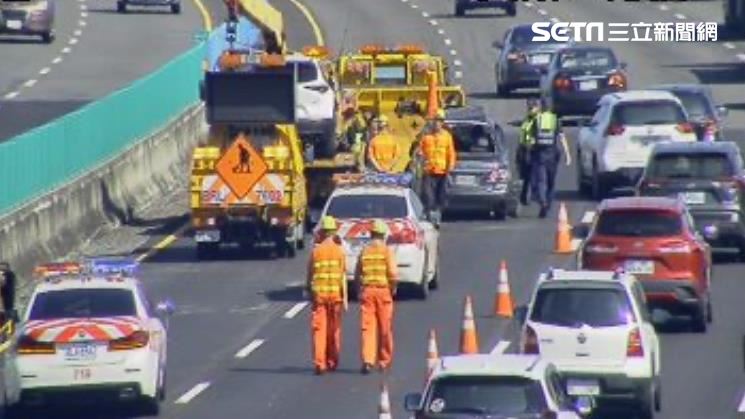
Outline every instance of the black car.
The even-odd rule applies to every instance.
[[[464,16],[467,10],[486,8],[498,8],[503,9],[508,16],[515,17],[517,12],[516,2],[509,0],[455,0],[455,16]]]
[[[574,46],[562,49],[556,53],[548,67],[543,70],[543,75],[541,79],[541,96],[551,104],[554,110],[559,116],[572,115],[591,115],[595,113],[599,99],[606,94],[613,93],[626,90],[628,85],[627,76],[625,72],[626,65],[618,60],[612,49],[603,47],[589,46]]]
[[[689,120],[694,127],[699,141],[720,141],[724,140],[721,132],[724,119],[728,112],[727,108],[723,106],[717,106],[714,101],[710,87],[696,84],[667,84],[665,85],[658,85],[650,87],[648,90],[660,90],[669,91],[681,100],[689,116]]]
[[[713,251],[735,250],[745,258],[745,212],[743,207],[745,195],[745,171],[740,151],[735,142],[723,142],[661,143],[653,148],[648,164],[637,187],[637,194],[641,196],[678,196],[686,202],[694,220],[695,227],[711,246]]]
[[[505,33],[503,41],[497,41],[492,45],[501,50],[495,65],[495,71],[497,86],[497,94],[501,96],[509,95],[514,90],[520,88],[538,88],[541,76],[541,70],[547,67],[557,50],[573,45],[573,41],[567,42],[560,42],[552,40],[543,42],[533,41],[534,33],[530,24],[523,24],[512,27]]]
[[[448,181],[446,210],[455,211],[474,211],[478,210],[493,211],[498,219],[502,219],[509,215],[516,218],[518,214],[518,198],[519,182],[512,174],[503,132],[498,125],[489,120],[482,107],[468,107],[464,108],[452,108],[446,111],[446,123],[453,136],[458,157],[455,169],[450,173]]]

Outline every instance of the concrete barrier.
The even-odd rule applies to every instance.
[[[189,109],[152,135],[139,141],[120,154],[64,186],[33,201],[15,211],[0,218],[0,261],[8,261],[19,276],[19,294],[34,266],[43,261],[51,261],[66,255],[90,238],[103,226],[132,223],[135,210],[152,203],[183,182],[184,174],[190,166],[192,149],[206,137],[206,127],[203,108],[201,104]]]

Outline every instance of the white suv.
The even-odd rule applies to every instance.
[[[694,128],[688,121],[688,116],[680,100],[670,93],[663,91],[630,91],[609,94],[602,97],[598,103],[599,107],[591,121],[580,130],[577,153],[577,177],[578,187],[581,193],[589,192],[594,199],[600,199],[616,187],[629,187],[634,186],[646,164],[652,148],[657,143],[667,141],[695,142],[697,138]]]
[[[297,124],[299,132],[304,142],[313,144],[315,154],[330,157],[334,155],[337,146],[336,135],[336,93],[326,78],[318,60],[299,54],[288,56],[288,62],[297,64],[297,77],[298,88],[296,96]]]
[[[567,393],[572,397],[593,396],[600,407],[630,407],[644,418],[652,418],[655,411],[660,411],[660,351],[659,340],[651,321],[642,287],[635,277],[626,273],[605,271],[569,271],[552,269],[540,276],[529,305],[518,308],[518,318],[522,323],[520,353],[537,354],[555,364],[565,379]]]
[[[564,419],[578,419],[590,413],[592,409],[586,400],[575,407],[563,389],[560,376],[555,366],[537,356],[510,354],[479,354],[473,355],[446,356],[442,358],[433,370],[426,384],[424,394],[414,393],[408,394],[405,398],[405,409],[414,413],[414,419],[425,419],[467,417],[534,417]]]

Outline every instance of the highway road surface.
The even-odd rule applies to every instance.
[[[178,306],[169,342],[168,395],[161,417],[184,419],[270,418],[347,419],[375,418],[381,375],[360,376],[358,305],[352,304],[344,320],[342,365],[336,374],[314,377],[310,358],[309,311],[300,296],[307,251],[294,260],[249,259],[228,253],[223,260],[196,263],[193,241],[187,236],[167,237],[167,232],[154,226],[150,243],[166,238],[166,249],[145,260],[143,274],[150,292],[157,297],[172,297]],[[490,351],[497,345],[509,352],[517,350],[511,323],[490,316],[500,259],[506,260],[515,301],[525,302],[539,273],[551,266],[573,266],[573,257],[552,255],[552,239],[556,224],[556,207],[546,220],[537,219],[537,208],[527,208],[518,220],[452,219],[441,226],[441,286],[427,301],[405,300],[397,302],[395,323],[396,347],[394,366],[387,379],[391,391],[394,418],[408,418],[401,407],[404,393],[419,390],[424,381],[427,332],[432,327],[438,332],[440,354],[456,354],[464,296],[473,295],[481,351]],[[519,93],[510,99],[496,99],[493,67],[496,53],[490,45],[513,24],[553,18],[571,21],[642,22],[721,20],[721,12],[706,1],[660,8],[656,3],[618,4],[586,1],[568,1],[530,7],[521,4],[515,19],[484,11],[461,18],[452,17],[452,2],[439,0],[306,0],[330,47],[350,49],[364,43],[422,42],[452,60],[454,81],[461,80],[475,103],[482,104],[507,130],[508,142],[516,144],[516,129],[506,124],[521,117],[526,97]],[[715,265],[713,283],[714,323],[704,336],[674,329],[662,333],[662,419],[735,418],[745,387],[741,342],[745,315],[745,267],[725,260]],[[723,41],[704,45],[685,43],[613,43],[615,50],[629,65],[632,89],[655,83],[684,81],[710,84],[718,101],[730,107],[727,134],[745,141],[745,67],[743,42]],[[576,195],[575,167],[562,167],[558,183],[559,198],[567,202],[571,220],[578,221],[597,204]],[[312,26],[291,0],[275,0],[288,16],[289,35],[295,47],[316,42]],[[182,214],[188,213],[184,200],[176,200]],[[116,411],[99,417],[116,417],[127,414]]]

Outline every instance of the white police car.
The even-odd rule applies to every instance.
[[[167,316],[173,312],[173,305],[167,301],[153,306],[146,296],[139,280],[135,278],[136,262],[124,259],[92,259],[84,264],[76,262],[52,263],[38,266],[35,273],[43,279],[36,287],[25,312],[21,317],[14,344],[6,356],[6,365],[4,369],[6,412],[11,416],[24,417],[20,410],[27,407],[83,400],[142,401],[148,413],[156,414],[165,395]]]
[[[571,396],[593,396],[600,407],[631,408],[643,418],[652,418],[655,410],[660,411],[661,382],[660,377],[660,343],[650,317],[642,287],[634,276],[622,272],[602,271],[572,271],[552,269],[540,276],[529,306],[518,307],[517,318],[522,324],[521,353],[539,355],[555,364],[565,379],[566,391]]]
[[[347,279],[353,281],[360,252],[370,240],[370,232],[375,219],[383,220],[388,226],[387,242],[394,250],[398,266],[400,287],[409,286],[416,288],[419,298],[427,298],[430,289],[436,288],[438,284],[439,236],[438,226],[432,223],[425,214],[424,207],[416,193],[408,186],[411,182],[410,175],[391,175],[367,174],[336,177],[337,186],[329,198],[322,212],[321,217],[328,215],[335,218],[339,226],[338,235],[342,240],[347,256]]]
[[[428,380],[423,394],[416,393],[408,394],[405,398],[405,409],[414,413],[415,419],[431,419],[464,417],[487,417],[577,419],[590,414],[592,410],[592,398],[585,398],[574,406],[565,392],[558,372],[554,365],[538,356],[510,354],[479,354],[443,357],[433,370]]]

